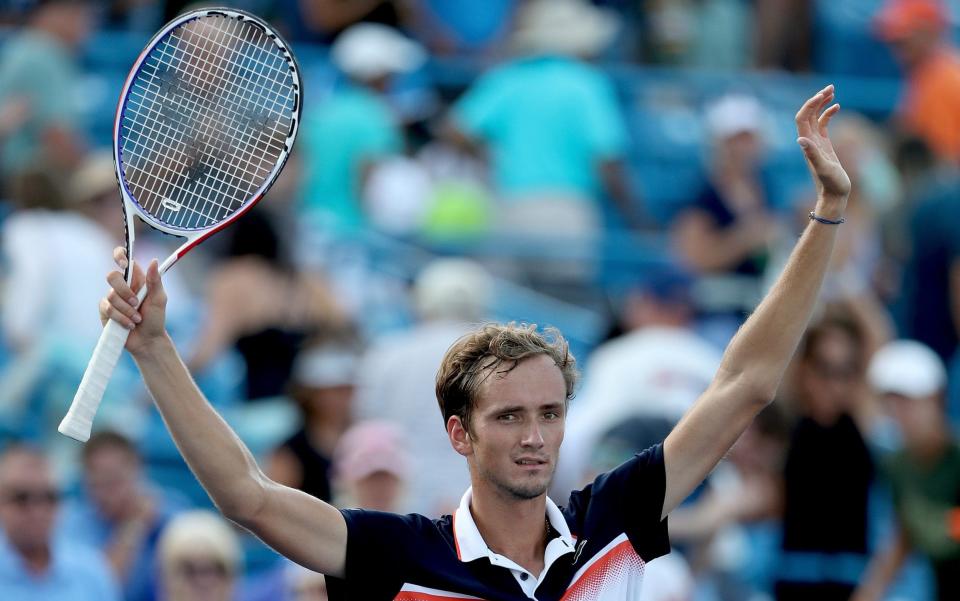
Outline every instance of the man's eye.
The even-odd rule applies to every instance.
[[[550,411],[544,414],[544,417],[549,420],[552,420],[559,419],[560,416],[559,413]]]
[[[515,414],[503,414],[497,418],[501,421],[514,421],[516,418]]]

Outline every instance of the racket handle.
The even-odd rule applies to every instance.
[[[59,432],[81,442],[86,442],[90,437],[93,420],[130,332],[114,320],[108,320],[91,357],[76,394],[68,411],[58,428]]]

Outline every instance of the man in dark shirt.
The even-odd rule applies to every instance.
[[[563,435],[567,404],[575,386],[575,365],[559,332],[544,336],[531,327],[490,325],[465,336],[448,351],[437,376],[437,394],[452,448],[467,459],[472,483],[455,515],[439,519],[338,509],[266,478],[245,446],[201,396],[164,329],[165,296],[155,260],[145,274],[135,265],[132,289],[117,271],[107,277],[114,289],[101,304],[101,317],[114,319],[132,330],[127,344],[182,454],[221,512],[296,562],[329,576],[331,599],[425,601],[429,599],[635,599],[639,594],[645,563],[669,551],[665,517],[704,479],[773,396],[808,321],[827,268],[851,183],[836,157],[827,134],[828,121],[838,110],[831,85],[805,102],[796,117],[799,140],[819,193],[816,208],[780,279],[728,347],[713,383],[664,441],[597,478],[592,485],[572,494],[564,511],[547,498]],[[142,304],[128,302],[145,282],[149,292]],[[122,249],[117,249],[118,264],[127,264]]]

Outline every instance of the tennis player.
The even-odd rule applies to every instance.
[[[115,320],[132,330],[127,344],[183,456],[222,513],[298,563],[328,576],[330,598],[368,601],[387,600],[636,599],[646,563],[669,551],[666,516],[708,475],[758,413],[771,401],[813,309],[850,193],[850,181],[834,153],[826,126],[839,109],[831,85],[810,98],[795,115],[799,141],[818,192],[815,209],[779,280],[731,342],[713,383],[662,444],[649,448],[572,495],[562,510],[546,496],[563,437],[566,411],[576,378],[574,361],[558,333],[544,335],[524,327],[487,325],[464,337],[450,349],[437,374],[437,395],[453,450],[467,459],[472,483],[455,514],[438,519],[359,510],[341,510],[267,479],[248,450],[201,395],[164,329],[165,296],[155,260],[145,272],[135,268],[134,290],[146,282],[150,292],[139,308],[119,271],[107,276],[113,290],[101,303],[101,318]],[[122,249],[117,250],[117,264],[127,263]]]

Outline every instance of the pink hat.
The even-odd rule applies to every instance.
[[[408,474],[409,458],[404,444],[402,430],[395,424],[384,421],[365,421],[352,426],[341,438],[334,452],[333,463],[333,471],[337,478],[348,480],[359,480],[377,472],[384,471],[392,474],[404,480]]]

